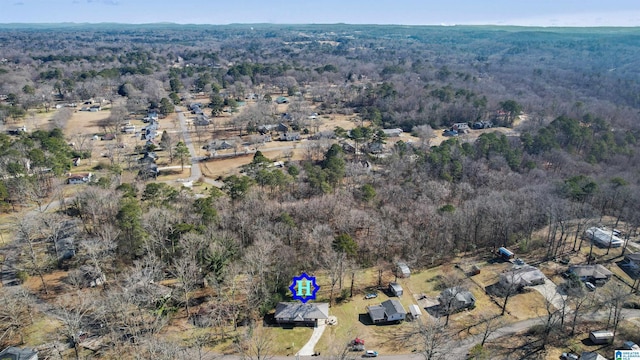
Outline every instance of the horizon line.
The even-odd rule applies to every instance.
[[[491,23],[481,24],[448,24],[444,23],[436,24],[411,24],[389,23],[347,23],[343,22],[311,23],[274,23],[268,22],[246,23],[226,23],[222,24],[206,23],[188,23],[166,22],[145,22],[141,23],[127,22],[110,22],[18,22],[0,23],[0,26],[50,26],[73,25],[81,26],[100,25],[129,25],[134,26],[157,25],[194,26],[245,26],[260,25],[283,26],[334,26],[338,25],[355,26],[395,26],[418,27],[485,27],[489,26],[500,27],[533,28],[558,29],[567,28],[610,28],[629,29],[640,28],[640,26],[610,25],[534,25],[500,24]]]

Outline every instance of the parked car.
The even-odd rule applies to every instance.
[[[364,355],[364,357],[376,357],[378,356],[378,352],[376,351],[371,350],[367,350]]]
[[[625,341],[623,344],[622,348],[625,350],[640,350],[640,346],[635,343],[632,341]]]
[[[596,290],[596,286],[590,282],[585,282],[585,287],[588,288],[586,289],[590,291],[594,291]]]
[[[448,137],[453,137],[458,136],[458,132],[455,130],[446,130],[443,132],[443,136]]]
[[[370,293],[365,295],[365,299],[370,299],[377,298],[377,293]]]
[[[575,354],[571,353],[562,353],[561,357],[559,357],[563,360],[578,360],[579,358],[579,356]]]

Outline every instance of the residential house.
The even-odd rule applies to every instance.
[[[90,173],[82,173],[80,174],[70,174],[67,179],[67,183],[70,184],[84,184],[90,182],[94,174]]]
[[[402,278],[406,278],[410,277],[411,273],[410,269],[406,263],[402,262],[398,262],[397,264],[396,273],[397,277]]]
[[[452,125],[451,129],[456,131],[460,134],[462,133],[466,133],[470,131],[470,128],[468,124],[466,123],[456,123]]]
[[[353,145],[347,142],[343,142],[345,143],[342,143],[342,148],[344,152],[349,153],[356,153],[356,147]]]
[[[217,139],[212,141],[209,144],[204,146],[203,148],[210,151],[215,150],[221,150],[230,149],[234,148],[235,144],[235,141],[231,140],[221,140]]]
[[[277,126],[278,125],[272,124],[264,124],[266,125],[261,125],[257,127],[257,131],[261,134],[263,134],[263,135],[269,132]]]
[[[329,303],[309,303],[287,302],[281,302],[277,304],[274,318],[278,324],[289,324],[309,326],[316,326],[329,318]]]
[[[15,347],[9,347],[0,352],[0,360],[38,360],[38,353],[35,351],[28,348],[23,348],[23,349]]]
[[[475,122],[473,125],[473,129],[482,129],[491,128],[493,127],[493,123],[490,121],[478,121],[480,122]]]
[[[399,128],[396,128],[392,129],[383,129],[382,132],[388,137],[399,137],[403,132],[403,130]]]
[[[384,148],[383,143],[379,142],[372,142],[367,144],[364,148],[365,151],[372,154],[379,154],[383,152]]]
[[[400,285],[400,284],[393,282],[392,281],[389,285],[389,291],[395,296],[399,297],[403,295],[403,289]]]
[[[157,165],[155,164],[146,164],[144,167],[139,170],[138,174],[138,178],[145,179],[156,178],[159,174],[159,170]]]
[[[375,323],[381,323],[392,322],[397,321],[397,322],[405,320],[407,313],[400,301],[394,299],[390,299],[381,303],[380,305],[376,305],[368,306],[367,310],[374,324]]]
[[[544,284],[546,280],[546,276],[538,269],[530,265],[526,265],[521,268],[506,272],[500,274],[499,284],[505,289],[514,288],[519,288]]]
[[[137,128],[133,125],[126,125],[122,127],[121,130],[124,133],[128,133],[130,134],[135,133],[136,129]]]
[[[196,118],[193,123],[196,126],[207,126],[211,124],[211,121],[203,114],[198,114]]]
[[[608,229],[595,227],[591,227],[585,231],[584,236],[598,246],[603,247],[621,247],[625,242],[617,236],[615,230]]]
[[[471,292],[463,288],[459,287],[451,287],[453,288],[448,288],[442,291],[438,298],[440,304],[440,308],[446,313],[451,313],[459,311],[464,309],[471,308],[475,307],[475,303],[476,299]]]
[[[78,269],[81,275],[84,282],[84,287],[95,287],[103,285],[106,281],[106,277],[104,273],[98,268],[90,265],[83,265]]]
[[[300,140],[300,133],[296,132],[287,132],[280,134],[280,140],[283,141],[296,141]]]
[[[138,164],[144,164],[146,165],[151,164],[155,164],[157,159],[157,157],[151,156],[148,153],[143,156],[143,157],[138,159]]]
[[[602,284],[607,282],[612,276],[612,272],[610,271],[602,265],[598,264],[593,265],[575,265],[569,267],[569,272],[574,274],[579,277],[581,281],[588,281],[597,284]]]

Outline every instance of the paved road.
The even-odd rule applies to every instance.
[[[187,128],[186,124],[186,120],[182,109],[178,108],[176,110],[182,133],[185,144],[188,148],[190,152],[191,156],[191,175],[187,181],[197,181],[202,175],[199,165],[199,159],[196,152],[190,135]]]

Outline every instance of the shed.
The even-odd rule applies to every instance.
[[[498,253],[503,259],[508,260],[514,258],[514,253],[504,247],[500,247],[498,250]]]
[[[397,264],[396,273],[397,277],[402,278],[406,278],[410,277],[411,273],[410,269],[406,263],[402,262],[398,262]]]
[[[581,356],[580,357],[581,360],[607,360],[607,358],[603,357],[603,356],[596,352],[582,352]]]
[[[597,331],[594,331],[590,332],[589,337],[591,341],[595,344],[608,344],[612,342],[614,337],[614,336],[613,332],[606,330],[601,330]]]
[[[422,314],[419,306],[415,304],[413,304],[409,307],[412,318],[415,319],[421,316]]]
[[[402,296],[403,292],[403,291],[402,287],[397,283],[393,282],[389,284],[389,290],[394,296],[398,296],[398,297]]]

